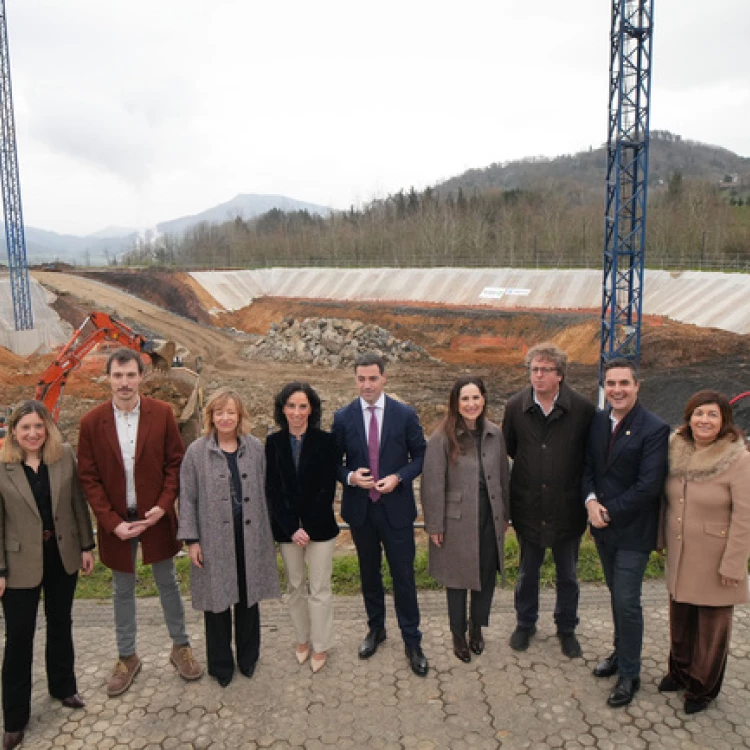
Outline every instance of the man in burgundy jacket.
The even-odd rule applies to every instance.
[[[186,631],[183,605],[175,574],[173,558],[182,545],[176,539],[177,521],[174,507],[179,488],[179,471],[184,449],[175,418],[169,404],[139,395],[139,388],[144,369],[139,355],[130,349],[119,349],[109,357],[106,369],[113,397],[84,416],[80,425],[78,460],[80,478],[88,501],[97,519],[100,560],[113,571],[113,598],[118,658],[107,686],[109,696],[119,695],[129,688],[142,665],[136,651],[135,565],[139,541],[143,564],[151,564],[169,634],[173,642],[170,659],[184,679],[191,680],[201,677],[202,669],[194,659]]]

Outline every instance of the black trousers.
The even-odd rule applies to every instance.
[[[5,731],[12,732],[24,730],[29,721],[31,704],[33,649],[40,592],[44,590],[44,608],[46,619],[46,649],[45,653],[48,690],[52,697],[62,700],[78,692],[74,670],[74,650],[72,636],[72,607],[78,572],[70,575],[64,569],[55,539],[43,544],[43,578],[40,585],[29,589],[8,588],[2,598],[5,621],[5,647],[2,671],[2,701]]]
[[[573,633],[578,623],[579,586],[577,578],[577,567],[581,537],[573,537],[556,543],[551,546],[556,572],[556,603],[554,617],[558,633]],[[539,612],[540,569],[544,561],[546,548],[518,535],[520,558],[518,577],[514,595],[514,600],[518,627],[529,630],[537,624]]]
[[[471,591],[469,614],[472,623],[481,627],[489,626],[489,618],[496,585],[496,577],[499,567],[497,544],[493,522],[490,517],[480,528],[479,543],[480,591]],[[452,633],[459,635],[465,634],[467,629],[467,605],[468,591],[464,589],[446,588],[450,628]]]
[[[260,615],[258,603],[248,607],[242,524],[235,519],[235,544],[239,601],[234,607],[234,637],[237,663],[241,671],[246,672],[253,669],[259,657],[260,647]],[[220,613],[204,612],[208,673],[220,680],[232,678],[234,670],[234,657],[232,651],[232,606]]]
[[[204,612],[208,673],[218,679],[230,679],[234,671],[234,657],[232,651],[232,607],[220,613]],[[234,605],[234,635],[237,663],[241,671],[247,672],[253,668],[259,658],[260,644],[260,617],[258,604],[248,607],[242,603]]]
[[[394,602],[398,622],[405,645],[411,648],[420,646],[422,634],[419,629],[420,617],[414,573],[415,543],[413,525],[398,529],[391,526],[382,502],[370,502],[365,524],[351,529],[359,561],[362,591],[370,629],[379,629],[385,626],[386,607],[381,569],[382,552],[384,548],[393,583]]]

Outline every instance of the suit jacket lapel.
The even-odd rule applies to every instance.
[[[379,457],[382,458],[384,446],[385,446],[388,432],[390,428],[392,419],[392,402],[390,398],[386,396],[383,415],[383,419],[380,431],[379,442]]]
[[[639,412],[634,414],[632,419],[628,420],[628,414],[625,418],[629,423],[621,426],[607,458],[607,467],[613,464],[626,447],[637,435],[640,430],[643,415]]]
[[[364,455],[368,456],[369,454],[367,437],[364,426],[364,418],[360,399],[358,398],[352,405],[352,417],[354,421],[355,428],[363,446]]]
[[[292,478],[293,483],[297,483],[297,475],[298,471],[294,464],[294,462],[291,445],[291,438],[289,432],[282,432],[280,441],[279,458],[281,465],[281,471],[284,476]],[[303,461],[306,461],[309,455],[309,449],[308,445],[309,439],[309,434],[304,437],[300,454],[299,465],[299,472],[301,473],[303,466]]]
[[[302,477],[307,470],[307,468],[315,453],[315,445],[316,437],[314,432],[311,428],[305,436],[302,445],[299,460],[299,466],[296,473],[298,477]],[[292,469],[294,468],[291,450],[291,446],[287,440],[287,446]]]
[[[6,470],[11,481],[14,485],[19,493],[38,517],[39,515],[38,508],[30,486],[25,474],[23,466],[18,462],[13,464],[6,464]]]
[[[124,467],[120,445],[115,424],[114,412],[113,407],[105,412],[101,421],[101,430],[107,442],[110,446],[122,471],[124,472]]]
[[[151,416],[151,409],[149,403],[145,398],[141,397],[140,406],[140,412],[138,426],[138,431],[136,441],[135,463],[137,464],[140,458],[148,439],[148,434],[152,423]]]
[[[62,460],[59,460],[51,465],[48,465],[48,471],[50,486],[51,503],[53,518],[55,517],[60,493],[62,466]]]

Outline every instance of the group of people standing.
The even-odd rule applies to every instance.
[[[321,430],[321,399],[308,383],[290,382],[275,396],[274,415],[279,430],[262,443],[250,435],[248,413],[240,393],[224,387],[212,394],[205,405],[203,435],[185,450],[170,406],[138,392],[145,371],[139,355],[125,348],[112,353],[106,366],[112,397],[81,420],[77,462],[42,403],[26,401],[14,411],[0,459],[0,593],[7,629],[2,679],[5,750],[20,745],[29,719],[34,629],[41,590],[47,623],[46,665],[49,693],[71,710],[85,707],[75,682],[71,611],[78,573],[93,570],[94,537],[87,502],[97,520],[99,559],[112,570],[117,661],[106,686],[110,697],[126,692],[143,666],[136,650],[137,621],[135,591],[138,547],[143,564],[151,565],[172,646],[169,659],[186,681],[204,674],[190,644],[173,558],[185,543],[190,557],[192,605],[204,613],[208,672],[225,688],[236,671],[252,678],[260,654],[260,601],[281,596],[274,542],[281,548],[297,661],[319,672],[333,644],[332,564],[338,528],[333,506],[337,481],[343,486],[341,515],[350,527],[358,558],[368,628],[357,655],[370,659],[386,637],[386,608],[381,566],[384,552],[393,582],[394,605],[408,663],[415,675],[427,676],[414,571],[416,502],[412,483],[421,473],[421,499],[429,542],[429,571],[445,588],[454,655],[464,663],[483,653],[497,574],[503,570],[505,533],[512,522],[519,543],[520,563],[515,595],[516,623],[509,647],[525,652],[537,630],[540,570],[548,548],[556,567],[555,623],[562,653],[571,659],[583,656],[577,636],[579,591],[577,565],[582,533],[591,526],[611,598],[615,649],[593,669],[597,677],[619,676],[606,701],[612,708],[629,704],[639,688],[643,631],[641,586],[651,551],[666,547],[670,618],[670,654],[660,691],[685,690],[685,712],[703,711],[720,691],[727,659],[734,605],[748,600],[747,564],[750,553],[750,457],[725,395],[702,390],[687,402],[684,423],[670,438],[670,427],[639,404],[637,372],[629,361],[610,361],[603,372],[607,409],[600,411],[565,382],[567,355],[553,344],[540,344],[526,354],[530,384],[507,402],[502,428],[487,419],[487,391],[481,378],[464,375],[452,385],[445,417],[427,442],[415,409],[386,395],[385,361],[376,354],[361,355],[354,367],[358,398],[335,413],[331,433]]]

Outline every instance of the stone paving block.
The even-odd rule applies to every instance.
[[[294,658],[294,637],[286,609],[279,601],[262,604],[262,654],[256,673],[250,681],[238,673],[225,690],[207,676],[192,684],[182,681],[169,663],[169,644],[157,599],[138,601],[138,649],[144,665],[131,690],[117,698],[108,698],[104,688],[115,659],[111,603],[76,602],[74,620],[79,688],[88,703],[85,710],[70,712],[46,695],[43,632],[37,634],[31,719],[24,748],[213,748],[436,748],[572,748],[678,748],[687,750],[750,747],[750,618],[746,609],[737,607],[730,658],[723,692],[707,712],[691,717],[684,715],[681,695],[660,695],[655,688],[665,671],[668,642],[668,620],[663,582],[644,585],[644,602],[647,613],[641,690],[630,708],[610,710],[605,701],[615,679],[598,680],[590,674],[596,661],[611,651],[612,630],[608,591],[600,586],[582,586],[580,640],[586,658],[569,660],[561,654],[552,619],[555,592],[543,591],[539,631],[524,654],[513,652],[507,644],[515,623],[511,590],[498,590],[491,625],[485,632],[486,652],[465,665],[453,656],[443,592],[421,592],[423,646],[432,666],[428,677],[420,680],[408,667],[391,606],[387,640],[370,660],[357,659],[357,647],[366,629],[362,602],[356,597],[336,600],[336,644],[323,671],[316,675]],[[205,646],[201,614],[188,609],[189,630],[197,659],[205,660]]]

